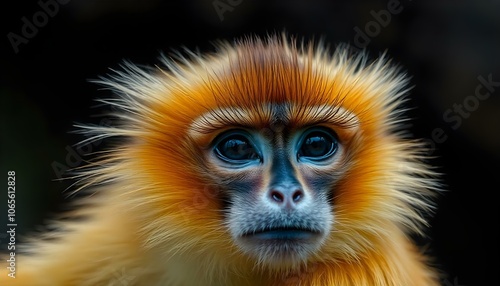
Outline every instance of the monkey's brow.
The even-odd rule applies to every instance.
[[[341,106],[323,105],[319,105],[315,106],[309,106],[304,108],[300,108],[299,110],[294,112],[295,114],[295,120],[298,121],[298,125],[303,126],[307,126],[321,124],[328,124],[338,126],[345,129],[357,129],[359,126],[359,119],[351,112]]]
[[[263,127],[277,123],[286,125],[291,124],[297,127],[302,127],[320,124],[331,124],[346,129],[357,129],[359,125],[359,120],[353,113],[340,106],[323,105],[295,107],[291,105],[284,108],[279,108],[280,112],[275,112],[276,108],[262,108],[258,111],[245,109],[240,107],[229,107],[216,109],[206,112],[194,120],[190,126],[190,133],[194,136],[211,133],[229,127],[256,128]]]

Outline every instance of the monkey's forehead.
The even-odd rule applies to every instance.
[[[385,64],[383,59],[376,60],[370,65],[365,65],[368,59],[366,55],[361,53],[350,55],[346,47],[339,47],[332,56],[327,54],[322,48],[299,49],[288,43],[280,41],[272,41],[265,43],[258,41],[251,41],[232,46],[225,46],[214,56],[205,58],[199,57],[180,68],[175,66],[172,70],[182,70],[170,78],[175,82],[174,86],[181,90],[185,87],[189,88],[192,96],[205,101],[211,98],[217,101],[217,105],[246,105],[250,107],[256,103],[267,102],[296,102],[304,104],[339,104],[350,99],[364,99],[372,101],[378,98],[383,99],[387,93],[400,89],[403,82],[397,78],[390,78],[396,76],[395,71]]]
[[[354,113],[361,114],[366,110],[371,110],[372,114],[378,112],[391,112],[394,107],[393,103],[399,100],[405,89],[406,79],[382,57],[370,62],[364,53],[352,54],[346,46],[339,47],[330,55],[324,47],[311,44],[303,49],[283,40],[272,38],[266,42],[259,40],[250,40],[233,45],[223,45],[217,54],[206,57],[198,56],[191,60],[186,60],[181,67],[170,64],[172,72],[164,80],[170,81],[162,91],[165,97],[170,98],[178,108],[187,107],[198,117],[202,112],[219,108],[231,108],[238,107],[248,110],[275,115],[279,114],[279,106],[337,106]],[[261,110],[266,104],[274,104],[277,108]],[[304,111],[296,107],[294,111]],[[287,111],[293,111],[292,107]]]
[[[345,114],[352,124],[354,116],[359,125],[368,122],[385,123],[384,117],[389,119],[398,107],[406,90],[406,77],[401,73],[383,57],[370,62],[364,53],[354,54],[345,46],[340,46],[330,54],[324,46],[311,44],[300,47],[291,42],[271,38],[266,41],[255,39],[249,39],[233,45],[227,44],[221,45],[217,53],[210,55],[195,55],[178,63],[165,62],[168,68],[157,73],[149,73],[136,66],[130,65],[123,71],[103,82],[122,95],[122,101],[115,105],[128,112],[135,125],[137,122],[160,126],[158,128],[173,130],[178,127],[210,125],[217,126],[228,120],[244,122],[251,124],[261,123],[266,124],[275,120],[291,123],[297,123],[304,119],[334,117],[339,123]]]

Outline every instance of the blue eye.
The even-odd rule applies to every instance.
[[[247,163],[251,161],[260,160],[260,156],[256,149],[250,140],[247,135],[239,131],[232,131],[234,132],[225,133],[220,139],[215,140],[219,142],[215,145],[214,151],[217,156],[221,159],[227,162],[240,164]]]
[[[301,140],[297,155],[299,159],[303,159],[315,161],[318,161],[326,159],[332,156],[337,151],[338,147],[338,140],[333,132],[325,128],[315,128],[306,133]]]

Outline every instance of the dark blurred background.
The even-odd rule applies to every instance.
[[[1,13],[2,32],[0,73],[0,170],[5,183],[2,192],[7,192],[7,170],[15,170],[17,179],[16,212],[18,239],[45,224],[50,215],[64,210],[67,200],[63,192],[71,183],[57,181],[65,168],[82,165],[88,152],[99,150],[99,144],[78,149],[73,145],[83,138],[70,133],[78,122],[101,124],[106,118],[94,116],[103,113],[94,100],[110,95],[89,81],[107,73],[125,59],[140,64],[155,65],[160,53],[185,47],[202,51],[213,51],[213,41],[285,30],[302,38],[322,38],[332,46],[346,42],[375,56],[385,51],[411,75],[413,86],[410,104],[415,107],[407,113],[414,119],[407,127],[413,136],[425,139],[430,148],[429,154],[436,157],[431,163],[444,173],[443,180],[448,191],[439,198],[437,213],[431,221],[428,240],[423,241],[436,257],[438,266],[449,275],[442,285],[498,285],[498,239],[499,217],[497,195],[500,189],[500,1],[412,1],[408,0],[362,1],[338,1],[316,0],[310,1],[216,0],[168,1],[151,0],[135,1],[59,0],[9,1],[2,4]],[[7,242],[4,229],[7,223],[7,195],[0,195],[0,243],[4,250]]]

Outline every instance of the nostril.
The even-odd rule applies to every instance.
[[[288,191],[287,190],[283,191],[278,188],[274,189],[272,189],[269,193],[269,197],[273,202],[281,204],[287,202],[287,204],[291,203],[294,204],[298,203],[302,200],[304,196],[304,192],[300,189],[296,189],[292,192]]]
[[[292,198],[293,202],[299,202],[303,197],[303,192],[301,190],[297,190],[293,193]]]
[[[281,192],[277,191],[272,191],[271,194],[272,199],[277,202],[283,202],[284,200],[284,196]]]

